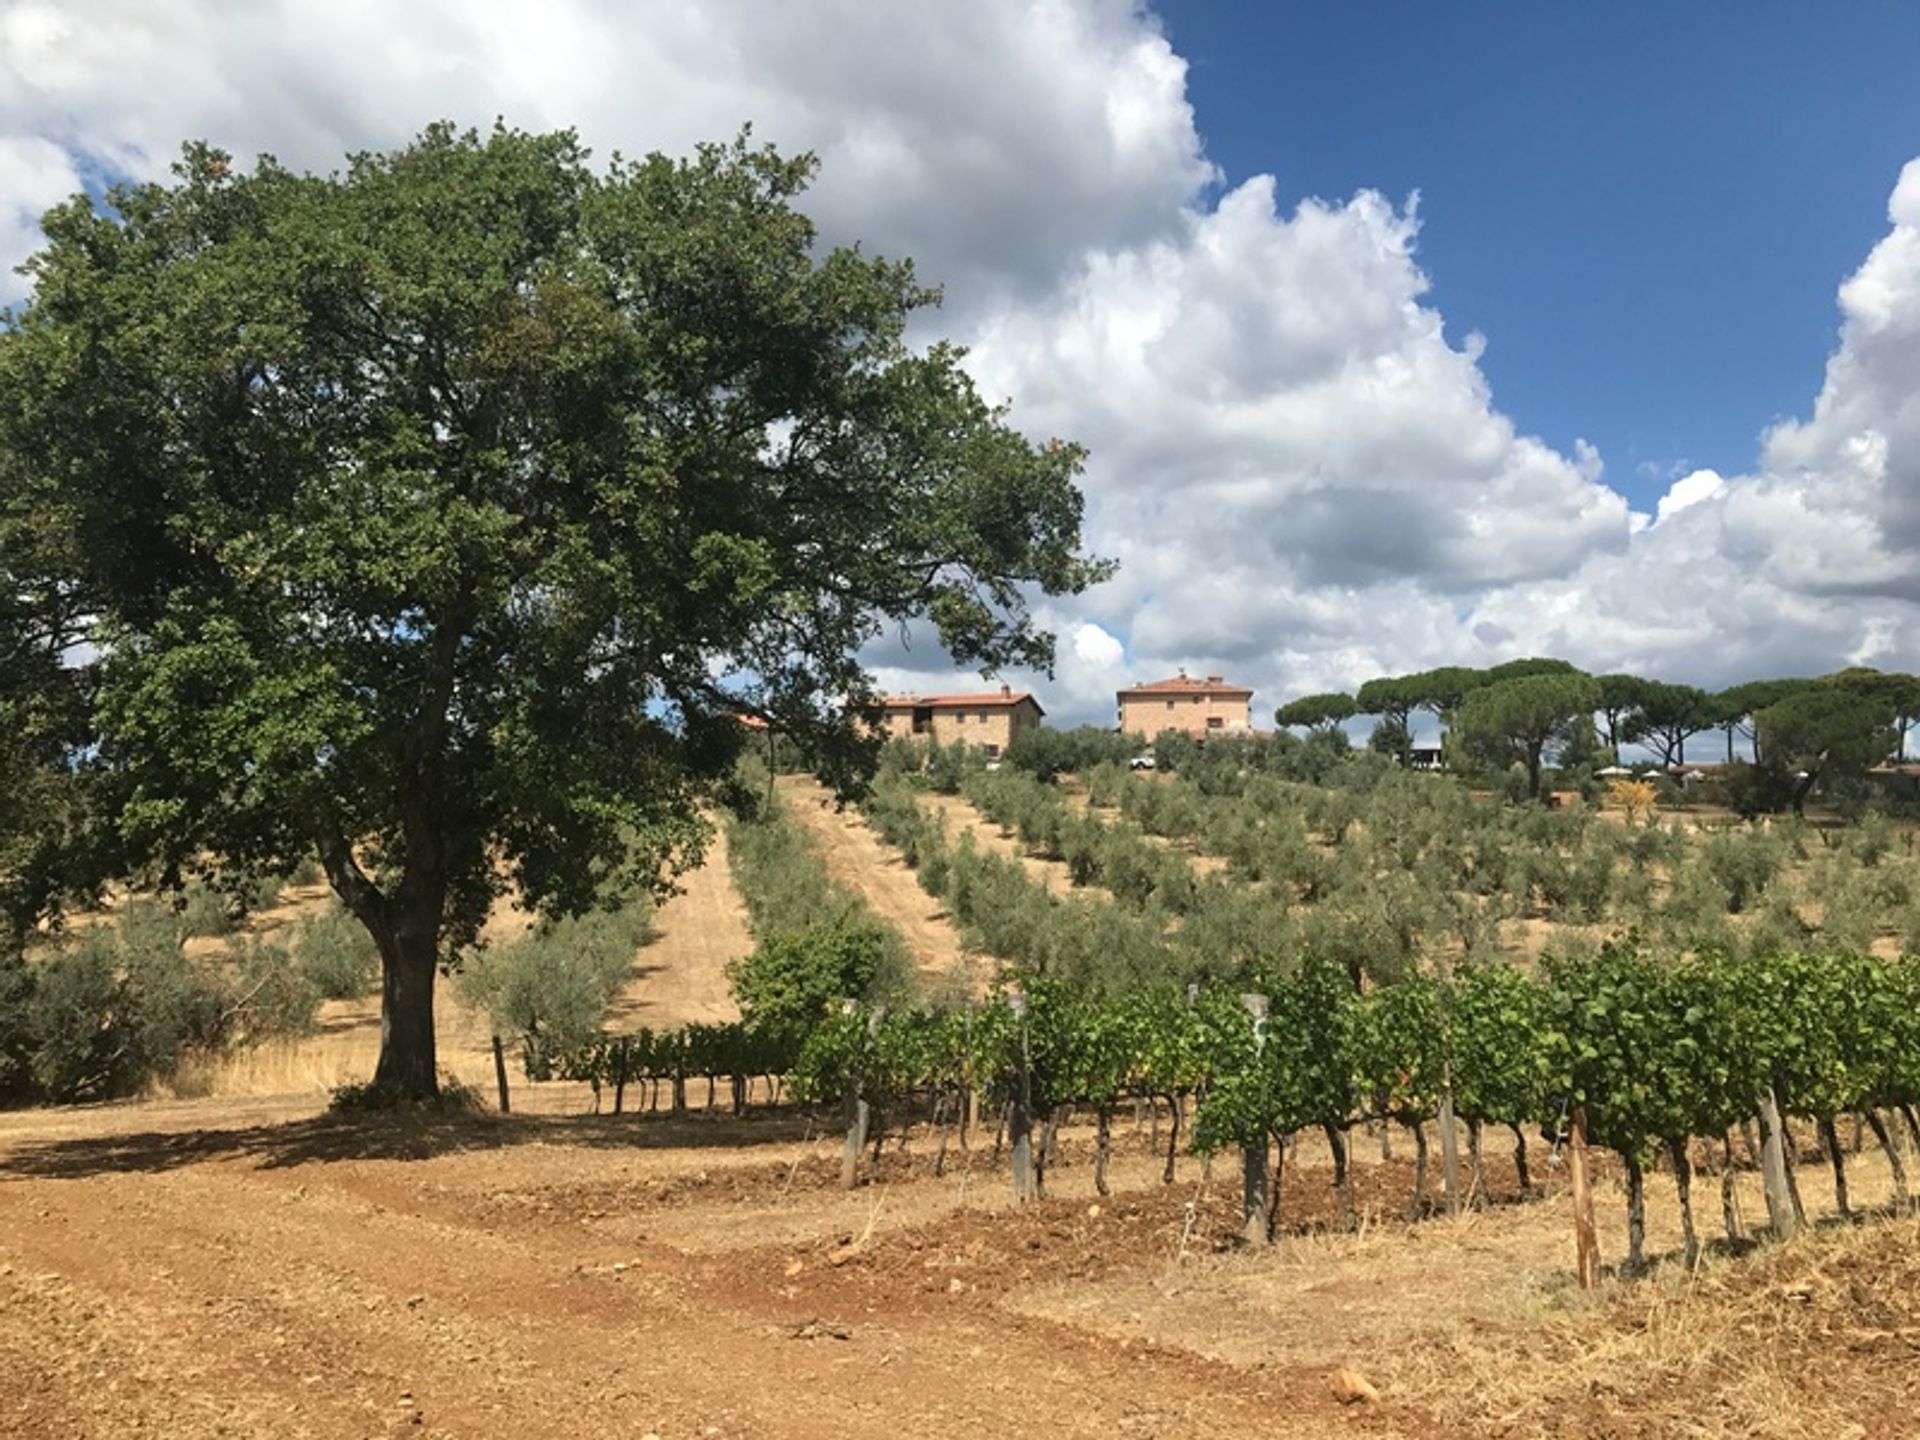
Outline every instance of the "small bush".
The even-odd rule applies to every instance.
[[[866,1002],[896,999],[906,990],[907,960],[897,934],[882,926],[849,916],[831,924],[768,936],[753,952],[730,963],[727,976],[744,1018],[757,1029],[776,1036],[803,1037],[806,1031],[833,1012],[844,997]]]
[[[230,897],[201,880],[194,880],[186,886],[177,903],[177,922],[183,935],[190,938],[219,937],[229,935],[237,929],[241,917],[239,908]]]
[[[337,1000],[354,999],[368,994],[376,985],[381,971],[378,951],[365,927],[343,909],[335,907],[303,922],[293,946],[293,965],[321,999]]]
[[[286,949],[252,939],[234,950],[234,998],[227,1012],[235,1041],[249,1043],[272,1037],[304,1034],[313,1028],[322,996],[313,979]]]
[[[499,1034],[517,1036],[530,1052],[559,1052],[579,1047],[600,1031],[610,1004],[629,974],[635,953],[650,933],[650,908],[642,901],[617,911],[600,911],[544,924],[523,938],[481,952],[460,973],[457,984],[465,1002],[488,1015]]]
[[[362,1114],[402,1111],[431,1111],[444,1114],[470,1114],[480,1112],[484,1107],[479,1093],[447,1072],[441,1071],[437,1078],[437,1094],[428,1098],[409,1095],[371,1081],[345,1084],[334,1088],[330,1093],[329,1109],[337,1113]]]
[[[29,1065],[35,1088],[43,1098],[59,1103],[99,1100],[135,1093],[146,1081],[171,1069],[188,1047],[217,1044],[226,1018],[226,997],[221,986],[181,953],[177,932],[148,906],[132,907],[117,927],[99,926],[52,953],[35,968],[27,1015]]]

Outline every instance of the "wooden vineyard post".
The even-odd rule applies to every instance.
[[[1257,1138],[1243,1131],[1241,1139],[1243,1166],[1243,1237],[1249,1245],[1263,1245],[1270,1241],[1268,1201],[1269,1175],[1269,1147],[1267,1131],[1261,1126]],[[1240,998],[1250,1017],[1256,1057],[1263,1053],[1270,1029],[1269,1011],[1270,999],[1266,994],[1247,993]]]
[[[510,1113],[510,1097],[507,1071],[501,1037],[496,1033],[491,1036],[491,1044],[497,1085],[500,1113]]]
[[[1760,1162],[1763,1185],[1771,1228],[1776,1239],[1787,1239],[1799,1229],[1799,1215],[1794,1202],[1784,1124],[1773,1088],[1769,1085],[1761,1090],[1758,1100],[1761,1142]]]
[[[1460,1162],[1450,1057],[1442,1061],[1441,1085],[1436,1110],[1436,1122],[1441,1146],[1444,1198],[1449,1218],[1457,1218],[1462,1207],[1460,1176]],[[1451,967],[1442,960],[1439,977],[1443,987],[1450,986],[1452,980]],[[1447,1042],[1447,1056],[1452,1052],[1450,1036]]]
[[[842,1189],[854,1189],[857,1183],[859,1158],[865,1146],[870,1118],[870,1107],[863,1094],[863,1063],[867,1046],[863,1043],[850,1068],[843,1109],[845,1131],[841,1175]],[[869,1015],[866,1028],[867,1039],[871,1039],[884,1014],[884,1007],[877,1005]],[[851,1016],[858,1012],[858,1003],[849,999],[843,1002],[843,1014]]]
[[[1587,1165],[1586,1136],[1586,1118],[1583,1106],[1574,1106],[1571,1115],[1569,1154],[1579,1284],[1582,1289],[1593,1290],[1599,1281],[1599,1256],[1592,1194]]]
[[[1032,1107],[1027,996],[1016,990],[1008,995],[1008,1003],[1018,1027],[1017,1070],[1013,1091],[1009,1129],[1012,1151],[1012,1182],[1014,1198],[1023,1203],[1037,1198],[1038,1192],[1033,1165],[1032,1142]]]
[[[1461,1209],[1460,1184],[1460,1168],[1450,1063],[1444,1067],[1436,1117],[1442,1152],[1444,1196],[1449,1217],[1457,1217]]]

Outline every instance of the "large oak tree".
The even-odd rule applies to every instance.
[[[1080,553],[1079,448],[1027,442],[975,393],[951,347],[910,348],[907,320],[936,298],[904,264],[822,246],[796,203],[814,164],[743,143],[593,168],[572,134],[462,133],[440,125],[397,153],[358,155],[334,176],[297,174],[266,158],[244,173],[209,147],[189,147],[172,183],[116,188],[101,206],[79,197],[47,215],[29,306],[0,333],[0,453],[60,495],[99,688],[96,760],[126,853],[235,880],[317,853],[340,900],[372,933],[383,958],[383,1030],[376,1085],[403,1097],[436,1090],[432,987],[508,888],[551,912],[578,910],[623,887],[656,884],[701,843],[700,805],[737,750],[746,713],[812,743],[834,776],[858,770],[869,685],[857,654],[881,629],[927,618],[954,659],[984,668],[1052,660],[1025,597],[1079,590],[1104,572]]]

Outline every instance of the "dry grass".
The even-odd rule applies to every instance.
[[[1501,1434],[1728,1437],[1800,1440],[1913,1434],[1920,1391],[1920,1220],[1903,1217],[1861,1227],[1828,1228],[1741,1260],[1717,1260],[1625,1291],[1599,1311],[1560,1315],[1537,1327],[1455,1332],[1404,1356],[1401,1381],[1444,1419]]]
[[[1831,1174],[1824,1162],[1801,1165],[1797,1180],[1818,1228],[1798,1241],[1737,1257],[1716,1248],[1691,1272],[1682,1263],[1677,1201],[1669,1178],[1649,1177],[1647,1246],[1657,1269],[1638,1284],[1609,1277],[1591,1295],[1576,1289],[1566,1179],[1552,1171],[1544,1200],[1410,1225],[1365,1216],[1357,1233],[1320,1232],[1286,1238],[1269,1252],[1203,1253],[1095,1281],[1049,1286],[1014,1301],[1024,1312],[1101,1333],[1116,1343],[1176,1346],[1247,1371],[1307,1374],[1352,1364],[1383,1389],[1398,1415],[1419,1409],[1449,1432],[1501,1435],[1771,1437],[1775,1440],[1920,1433],[1920,1421],[1910,1428],[1874,1429],[1887,1400],[1842,1381],[1898,1351],[1915,1374],[1900,1384],[1920,1387],[1920,1221],[1884,1218],[1892,1187],[1883,1156],[1871,1150],[1848,1158],[1854,1207],[1883,1214],[1860,1227],[1831,1218]],[[1603,1258],[1611,1266],[1624,1250],[1625,1191],[1609,1177],[1595,1187]],[[1696,1219],[1704,1239],[1721,1233],[1717,1176],[1695,1183]],[[1757,1176],[1739,1175],[1736,1195],[1749,1225],[1765,1213]],[[1292,1185],[1325,1186],[1328,1172],[1304,1146]],[[1231,1161],[1215,1167],[1214,1187],[1239,1183]]]

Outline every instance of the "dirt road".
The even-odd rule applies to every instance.
[[[846,1195],[830,1187],[823,1147],[782,1193],[801,1144],[793,1123],[477,1120],[427,1129],[357,1129],[323,1119],[162,1134],[96,1121],[96,1132],[16,1145],[0,1163],[0,1431],[15,1437],[277,1435],[517,1436],[552,1432],[663,1436],[873,1437],[1011,1434],[1041,1418],[1046,1434],[1097,1436],[1245,1431],[1275,1404],[1274,1381],[1157,1347],[1124,1347],[999,1305],[1006,1283],[1021,1274],[1065,1272],[1042,1252],[1055,1234],[1078,1263],[1097,1234],[1081,1200],[1051,1205],[1007,1231],[988,1208],[957,1208],[963,1177],[908,1179]],[[841,1237],[874,1231],[843,1265]]]

